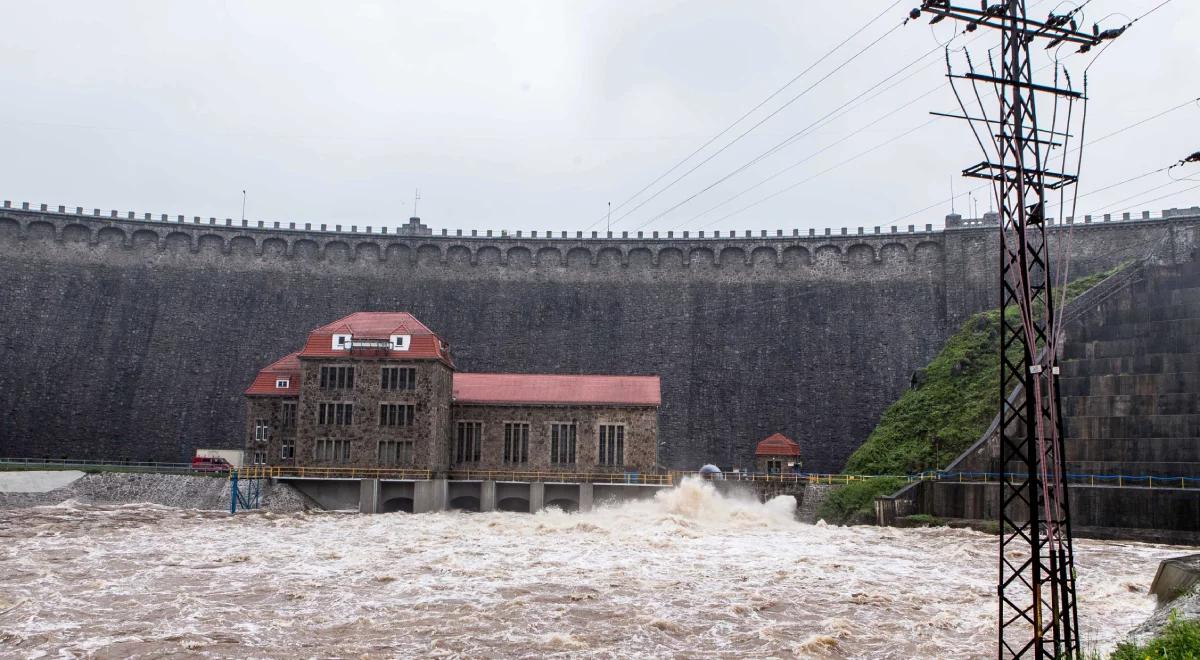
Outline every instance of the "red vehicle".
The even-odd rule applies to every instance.
[[[197,456],[192,459],[191,466],[192,470],[200,472],[226,472],[231,469],[231,465],[226,459],[219,457]]]

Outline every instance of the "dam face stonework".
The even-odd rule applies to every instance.
[[[0,207],[0,343],[4,350],[0,381],[0,455],[183,461],[198,447],[241,447],[243,394],[257,370],[289,351],[297,335],[357,310],[401,310],[413,313],[450,342],[463,371],[661,374],[660,461],[671,468],[694,468],[707,461],[750,468],[757,439],[779,431],[801,443],[806,471],[836,471],[952,331],[972,313],[996,306],[997,239],[995,227],[929,232],[868,231],[836,235],[673,238],[468,237],[287,230],[242,223],[75,213]],[[1053,238],[1071,250],[1071,277],[1086,275],[1153,251],[1161,263],[1184,259],[1197,244],[1200,213],[1167,218],[1056,227]]]

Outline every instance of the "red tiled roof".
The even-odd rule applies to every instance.
[[[358,312],[315,329],[309,333],[305,346],[300,352],[301,357],[335,357],[351,359],[364,356],[333,349],[333,334],[351,334],[353,339],[388,339],[394,334],[410,335],[409,348],[405,351],[389,351],[382,355],[372,355],[368,357],[385,357],[395,359],[438,359],[453,368],[449,345],[408,312]]]
[[[800,456],[800,446],[794,441],[779,433],[776,433],[758,443],[755,454],[757,456]]]
[[[330,334],[348,332],[358,336],[374,338],[388,338],[390,334],[435,335],[432,331],[408,312],[357,312],[315,329],[311,333]]]
[[[661,402],[659,376],[565,375],[519,374],[455,373],[453,379],[453,393],[455,403],[500,404],[551,404],[659,406]]]
[[[294,352],[267,366],[259,372],[245,394],[252,395],[299,396],[301,370],[299,356],[300,352]],[[276,380],[286,378],[290,385],[286,388],[276,388]]]

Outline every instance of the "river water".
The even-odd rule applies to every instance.
[[[229,514],[146,505],[96,506],[69,502],[56,506],[0,511],[0,655],[7,657],[156,657],[170,653],[201,657],[569,656],[922,658],[994,657],[995,537],[965,530],[808,526],[793,521],[794,499],[782,496],[765,504],[722,497],[702,482],[689,482],[656,498],[581,514],[335,514]],[[1186,548],[1077,540],[1081,624],[1087,646],[1104,649],[1153,611],[1153,599],[1145,593],[1160,558],[1188,553]]]

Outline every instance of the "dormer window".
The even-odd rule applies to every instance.
[[[275,385],[277,389],[287,389],[290,385],[289,379],[277,379]]]
[[[405,351],[409,350],[411,335],[391,335],[390,339],[391,339],[392,350],[401,351]]]
[[[351,343],[352,335],[350,334],[334,334],[332,337],[332,350],[338,351],[341,350],[347,350]]]

